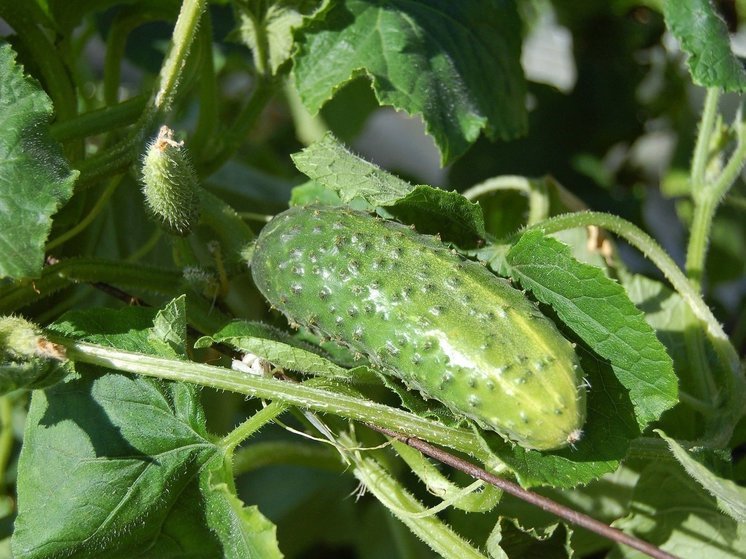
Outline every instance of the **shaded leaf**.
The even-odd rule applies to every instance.
[[[515,521],[504,518],[500,518],[494,527],[487,540],[487,547],[489,555],[494,559],[507,559],[511,557],[540,557],[544,559],[562,559],[572,556],[569,545],[570,531],[563,525],[556,524],[540,529],[528,529],[523,527]]]
[[[614,523],[614,526],[639,537],[678,557],[718,559],[746,558],[746,524],[737,522],[719,512],[714,498],[709,495],[674,462],[653,462],[643,470],[630,504],[630,515]],[[640,558],[648,556],[632,549],[621,546],[617,549],[617,556],[628,558]]]
[[[346,0],[333,6],[320,21],[315,21],[302,31],[293,69],[297,89],[305,105],[314,113],[344,84],[360,75],[369,77],[379,103],[401,109],[411,115],[422,115],[428,133],[434,137],[444,163],[449,162],[466,151],[484,129],[490,138],[512,139],[526,131],[525,84],[520,64],[521,24],[513,2],[486,1],[451,2],[447,0]]]
[[[150,344],[155,346],[161,355],[186,357],[186,337],[187,333],[186,320],[186,296],[182,295],[168,303],[163,309],[158,311],[154,319],[154,324],[148,336]]]
[[[313,180],[338,194],[344,204],[359,198],[371,207],[390,205],[403,198],[413,190],[413,186],[373,164],[353,154],[329,132],[322,139],[292,156],[293,161],[297,168]]]
[[[659,282],[637,275],[623,279],[625,289],[630,298],[645,314],[645,319],[656,331],[657,336],[665,346],[673,361],[678,378],[680,393],[685,393],[712,407],[717,412],[704,414],[688,406],[685,402],[664,414],[661,427],[670,435],[678,439],[717,438],[727,439],[735,426],[741,417],[743,405],[739,403],[740,392],[737,386],[733,386],[734,377],[731,371],[724,367],[715,352],[712,341],[701,323],[693,314],[689,306],[678,294]],[[697,343],[697,337],[704,342],[702,359],[693,359],[692,346]],[[714,385],[728,388],[714,393],[707,388]]]
[[[293,188],[289,203],[289,207],[311,205],[317,205],[338,206],[342,205],[342,201],[335,191],[329,189],[315,181],[309,180],[302,184]]]
[[[681,44],[682,49],[689,55],[688,65],[694,82],[705,87],[719,87],[727,91],[743,91],[746,86],[746,74],[742,62],[731,52],[730,41],[725,23],[715,11],[710,0],[666,0],[664,7],[665,19],[668,27]]]
[[[49,134],[49,126],[53,113],[52,101],[35,81],[24,76],[23,69],[15,61],[15,54],[9,45],[0,45],[0,277],[27,278],[40,276],[44,257],[44,246],[52,224],[51,216],[71,197],[77,171],[71,171],[59,145],[52,140]]]
[[[667,442],[674,456],[690,476],[694,479],[716,499],[719,509],[739,523],[746,523],[746,488],[739,486],[732,481],[717,476],[673,439],[665,435],[662,431],[658,431],[659,435]]]
[[[470,247],[475,245],[486,236],[482,211],[478,204],[470,202],[457,192],[447,192],[427,186],[417,186],[404,197],[385,209],[402,222],[414,224],[420,233],[429,234],[440,234],[443,239],[453,242],[462,247]]]

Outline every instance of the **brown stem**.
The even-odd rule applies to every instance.
[[[401,434],[391,430],[373,425],[366,424],[372,429],[402,442],[418,450],[428,456],[465,473],[495,486],[509,494],[536,506],[572,524],[584,528],[610,540],[623,544],[642,552],[656,559],[677,559],[677,557],[653,545],[621,531],[582,513],[562,505],[548,498],[525,489],[513,482],[496,476],[473,464],[419,439]]]

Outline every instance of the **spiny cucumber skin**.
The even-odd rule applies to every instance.
[[[373,364],[429,397],[530,449],[555,450],[578,440],[585,417],[585,395],[582,372],[572,346],[549,320],[522,293],[478,264],[461,258],[432,237],[423,236],[402,225],[344,208],[309,207],[291,209],[275,217],[261,232],[250,264],[254,281],[266,298],[292,321],[338,341],[369,358]]]

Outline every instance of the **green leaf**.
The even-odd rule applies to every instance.
[[[40,277],[44,258],[44,246],[52,224],[51,216],[71,197],[73,184],[77,177],[77,171],[71,171],[59,145],[52,140],[49,134],[49,124],[53,115],[52,102],[36,82],[24,75],[22,67],[15,62],[15,54],[8,44],[0,47],[0,277],[25,278]]]
[[[466,247],[475,245],[477,240],[485,236],[484,221],[480,207],[455,192],[448,192],[425,185],[414,186],[354,155],[329,132],[319,141],[292,156],[297,168],[317,183],[338,194],[341,201],[359,209],[385,208],[384,213],[416,226],[422,233],[439,233],[443,239]],[[303,198],[308,199],[320,198],[324,204],[332,199],[323,196],[317,187],[309,187]]]
[[[205,558],[280,557],[272,531],[258,512],[229,504],[232,512],[214,513],[234,498],[223,488],[207,482],[214,463],[225,461],[225,451],[214,444],[208,434],[197,390],[188,385],[112,373],[101,367],[77,366],[79,375],[33,396],[20,458],[18,483],[19,511],[13,541],[14,555],[31,558],[56,556],[93,557],[184,557]],[[105,309],[69,313],[51,329],[61,334],[131,351],[170,356],[173,348],[161,353],[152,344],[154,331],[180,332],[184,326],[179,299],[157,315],[151,309],[129,308],[117,311]],[[237,530],[228,532],[229,524]]]
[[[490,138],[512,139],[525,132],[527,125],[525,102],[526,87],[520,64],[521,25],[514,2],[484,1],[452,2],[448,0],[346,0],[333,6],[323,18],[308,25],[301,34],[293,72],[297,89],[305,105],[314,113],[344,84],[360,75],[368,76],[380,105],[389,105],[413,115],[422,115],[427,131],[436,140],[444,165],[464,153],[484,129]]]
[[[469,247],[476,246],[478,242],[486,236],[482,211],[479,205],[468,201],[459,192],[447,192],[427,186],[415,186],[410,193],[387,208],[388,212],[402,222],[415,224],[418,231],[425,234],[440,234],[444,240],[451,241],[462,247]]]
[[[259,512],[256,506],[246,507],[232,489],[233,484],[231,464],[225,460],[222,454],[214,457],[200,475],[200,487],[206,503],[207,515],[207,522],[223,543],[222,557],[233,559],[253,558],[258,559],[273,559],[283,557],[277,546],[276,526]]]
[[[182,295],[167,304],[164,309],[158,311],[155,317],[153,326],[148,336],[149,341],[156,349],[160,355],[167,355],[177,357],[186,357],[186,337],[187,333],[186,320],[186,296]]]
[[[635,307],[619,284],[605,276],[601,269],[579,262],[573,258],[567,246],[535,230],[526,232],[508,253],[507,259],[512,277],[532,292],[540,302],[551,305],[561,320],[577,334],[595,352],[610,363],[617,378],[628,391],[641,431],[677,402],[678,387],[672,361],[653,330],[645,321],[643,314]]]
[[[689,394],[705,402],[706,396],[702,391],[702,383],[698,380],[709,374],[717,374],[718,362],[716,355],[710,355],[704,364],[694,362],[687,347],[687,333],[691,334],[698,330],[706,337],[701,324],[692,313],[688,305],[678,294],[659,282],[639,275],[624,278],[623,282],[626,292],[634,304],[645,313],[645,319],[656,331],[658,337],[665,346],[673,361],[678,378],[680,392]],[[695,439],[703,435],[703,430],[708,422],[713,422],[715,428],[722,423],[728,421],[726,414],[716,413],[705,419],[699,413],[692,413],[692,409],[684,404],[680,404],[665,414],[662,420],[663,428],[674,437],[685,439]],[[723,380],[731,376],[729,371],[719,370]]]
[[[661,431],[656,432],[667,442],[674,456],[690,476],[695,480],[714,497],[720,510],[735,520],[740,523],[746,523],[746,488],[739,486],[732,481],[717,476],[673,439],[667,436]]]
[[[569,552],[570,531],[562,525],[555,524],[541,529],[528,529],[523,527],[515,520],[500,518],[494,527],[487,540],[487,550],[492,559],[507,559],[511,557],[540,557],[544,559],[563,559],[571,556]]]
[[[342,201],[336,193],[313,180],[309,180],[304,183],[293,188],[289,203],[289,207],[311,205],[317,205],[338,206],[342,205]]]
[[[732,52],[726,24],[715,11],[710,0],[666,0],[664,10],[665,19],[669,29],[679,41],[683,50],[689,55],[688,65],[694,82],[705,87],[718,87],[728,91],[744,91],[746,87],[746,74],[742,62]]]
[[[615,527],[622,529],[660,547],[671,554],[681,557],[700,557],[710,559],[731,559],[737,557],[743,558],[746,547],[746,523],[739,523],[721,513],[714,498],[709,495],[674,462],[652,462],[642,473],[630,504],[630,515],[614,523]],[[617,550],[622,557],[635,559],[645,557],[642,553],[620,546]]]
[[[195,344],[196,348],[208,347],[214,343],[226,343],[240,351],[250,353],[268,361],[278,367],[305,373],[349,380],[358,373],[363,374],[363,368],[348,370],[312,351],[312,346],[296,340],[284,332],[260,323],[237,320],[228,324],[214,335],[201,337]]]
[[[233,5],[236,13],[237,27],[234,32],[252,51],[256,67],[262,71],[266,71],[275,76],[282,65],[290,59],[294,45],[294,32],[301,27],[312,17],[323,10],[329,0],[281,0],[268,3],[264,0],[234,0]]]
[[[403,198],[413,190],[413,186],[373,164],[362,159],[352,153],[331,134],[327,133],[322,139],[299,152],[292,155],[293,161],[298,169],[316,182],[337,193],[344,203],[348,203],[356,199],[360,199],[368,204],[370,208],[390,205]]]

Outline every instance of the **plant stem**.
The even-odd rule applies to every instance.
[[[404,411],[354,397],[311,386],[290,383],[270,378],[249,375],[228,369],[204,364],[161,358],[63,338],[50,334],[50,339],[66,348],[69,359],[132,373],[207,386],[221,390],[228,390],[253,397],[273,400],[288,405],[293,405],[384,426],[417,436],[471,455],[479,451],[480,445],[476,435],[468,430],[448,427]]]
[[[17,310],[42,298],[49,296],[74,283],[88,283],[105,282],[141,290],[166,294],[176,294],[181,280],[181,274],[176,271],[138,264],[130,264],[119,261],[112,261],[90,258],[74,258],[61,261],[44,269],[40,278],[8,286],[0,290],[0,314],[6,314]]]
[[[111,179],[109,183],[99,197],[93,207],[87,215],[73,227],[49,242],[46,247],[46,252],[49,252],[85,230],[104,208],[112,195],[121,182],[123,175],[119,175]]]
[[[76,184],[77,189],[87,188],[104,178],[126,171],[141,151],[145,134],[151,129],[158,118],[169,110],[177,91],[181,74],[193,40],[198,23],[206,4],[206,0],[184,0],[174,28],[171,48],[161,68],[155,93],[128,137],[105,151],[83,161],[79,167],[81,173]]]
[[[139,144],[133,140],[134,136],[134,131],[133,135],[117,143],[82,161],[78,167],[80,174],[75,184],[76,191],[81,191],[96,185],[102,180],[126,172],[136,157],[135,151]]]
[[[157,93],[154,98],[154,107],[156,111],[165,112],[169,110],[177,89],[181,72],[190,48],[196,34],[196,30],[206,5],[206,0],[183,0],[180,12],[175,25],[172,38],[172,47],[161,69]]]
[[[201,58],[201,65],[199,81],[199,115],[196,127],[189,145],[194,160],[198,161],[202,159],[202,155],[211,138],[214,138],[218,125],[218,94],[212,48],[212,27],[209,12],[206,12],[203,17],[203,24],[198,33],[199,51]]]
[[[6,494],[6,470],[10,460],[13,448],[14,438],[12,427],[12,403],[8,395],[0,396],[0,494]]]
[[[67,120],[77,115],[77,97],[71,81],[59,52],[40,28],[30,11],[27,2],[0,1],[0,17],[5,20],[15,30],[18,37],[32,55],[44,81],[48,92],[53,102],[55,112],[59,120]]]
[[[742,371],[739,356],[719,323],[702,299],[699,293],[664,250],[648,235],[633,224],[615,215],[593,212],[580,212],[553,217],[531,228],[551,233],[566,229],[595,225],[618,234],[657,265],[697,318],[703,322],[713,346],[724,369],[725,383],[721,388],[713,377],[712,369],[706,363],[704,341],[699,333],[690,334],[687,339],[688,350],[693,361],[692,374],[700,377],[695,379],[708,402],[717,405],[716,399],[719,394],[725,398],[725,404],[718,408],[706,430],[706,436],[711,439],[708,445],[722,446],[726,444],[736,424],[743,415],[746,398],[746,379]]]
[[[64,141],[75,138],[83,138],[127,126],[137,121],[147,103],[147,96],[139,95],[117,104],[90,111],[77,116],[69,120],[53,123],[50,127],[51,136],[58,141]]]
[[[180,271],[164,269],[149,265],[91,258],[70,258],[45,267],[40,278],[6,286],[0,288],[0,314],[9,314],[51,295],[65,288],[78,283],[90,284],[100,289],[111,284],[124,287],[139,293],[153,293],[173,297],[180,295],[183,291],[182,284],[182,275]],[[187,312],[189,323],[202,332],[210,333],[216,331],[229,321],[228,317],[218,310],[208,301],[188,292]],[[131,302],[131,295],[124,298]]]
[[[227,452],[232,454],[236,447],[255,433],[265,425],[275,419],[286,411],[288,406],[280,402],[272,402],[262,409],[247,419],[221,439],[217,444]]]
[[[221,141],[215,153],[198,163],[197,169],[199,176],[208,176],[221,167],[236,151],[241,144],[245,140],[249,130],[251,129],[273,95],[277,81],[257,78],[255,87],[250,99],[236,118],[233,125],[222,136]]]
[[[708,245],[715,213],[720,202],[735,182],[738,177],[746,159],[746,123],[740,122],[737,128],[737,135],[738,139],[736,148],[718,177],[710,183],[704,178],[702,183],[693,183],[693,189],[694,212],[687,252],[686,267],[690,280],[696,289],[700,289]],[[692,177],[694,182],[696,172],[693,164]]]
[[[720,89],[716,87],[707,89],[700,125],[692,160],[691,179],[691,184],[693,191],[697,189],[703,188],[706,183],[706,170],[710,157],[711,143],[711,139],[716,120],[718,104],[720,97]]]
[[[370,426],[379,432],[396,439],[443,463],[468,474],[476,479],[480,479],[522,500],[538,507],[574,525],[584,528],[612,541],[626,545],[657,559],[676,559],[675,557],[655,546],[607,525],[595,519],[536,493],[524,489],[514,482],[498,477],[466,461],[440,449],[424,441],[389,430]]]
[[[355,465],[354,474],[376,498],[416,535],[441,557],[457,559],[486,559],[486,557],[435,516],[418,517],[417,514],[425,511],[425,507],[399,484],[374,458],[364,457],[358,452],[350,452],[349,456]]]
[[[294,441],[278,441],[258,442],[236,449],[233,460],[233,471],[235,476],[245,474],[263,467],[278,464],[287,464],[341,473],[344,469],[338,453],[325,445],[321,445],[317,443],[305,443]]]
[[[118,11],[111,24],[107,37],[104,63],[103,82],[104,100],[107,105],[113,105],[118,102],[119,94],[121,67],[121,62],[124,57],[127,38],[132,31],[144,23],[159,20],[171,20],[176,7],[169,3],[152,3],[146,7],[138,6],[134,9],[126,7]]]

